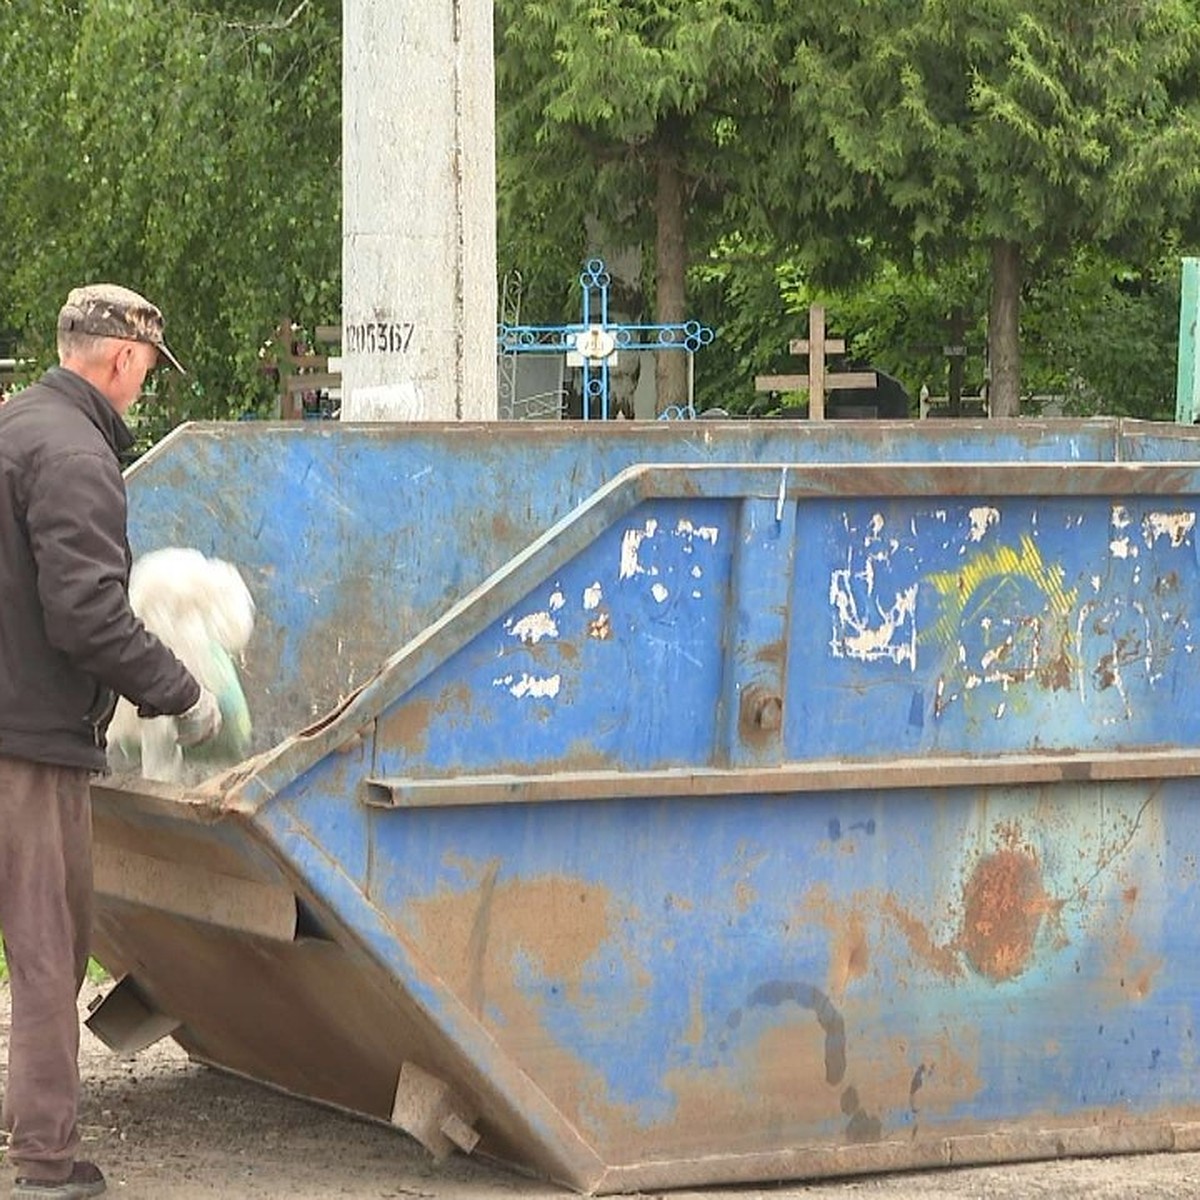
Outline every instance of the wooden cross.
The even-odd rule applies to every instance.
[[[845,354],[844,339],[826,339],[826,314],[823,306],[813,305],[809,312],[809,338],[795,339],[789,343],[789,351],[792,355],[809,357],[809,372],[805,375],[768,375],[755,377],[755,389],[759,392],[809,390],[809,419],[822,421],[825,417],[825,395],[827,390],[860,388],[873,389],[878,385],[875,371],[826,373],[826,356]]]
[[[336,355],[312,353],[303,348],[303,338],[297,340],[296,328],[291,320],[285,317],[272,336],[274,357],[263,361],[263,369],[278,374],[280,391],[280,418],[284,420],[300,419],[305,415],[302,394],[324,392],[341,388],[340,361]],[[339,348],[342,339],[341,324],[334,326],[316,326],[315,343]]]

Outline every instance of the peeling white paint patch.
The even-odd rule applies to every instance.
[[[853,588],[853,571],[849,568],[832,573],[830,587],[830,602],[834,612],[834,621],[831,648],[834,657],[857,659],[865,662],[890,661],[898,665],[907,662],[915,672],[916,666],[917,632],[915,616],[919,584],[915,584],[896,595],[894,601],[886,607],[873,597],[875,613],[865,615],[859,612],[858,601]]]
[[[1101,589],[1102,583],[1100,576],[1094,574],[1091,578],[1091,585],[1095,593],[1099,593]]]
[[[675,532],[676,536],[684,537],[706,541],[716,546],[719,536],[718,528],[711,526],[694,526],[689,520],[682,519],[678,522]]]
[[[1138,548],[1127,536],[1110,541],[1110,553],[1114,558],[1123,559],[1137,558]]]
[[[702,593],[698,590],[694,590],[691,594],[692,598],[698,600],[702,598]]]
[[[566,597],[560,590],[556,590],[551,596],[549,602],[549,611],[556,612],[562,609],[566,604]]]
[[[1126,508],[1122,505],[1113,505],[1112,510],[1111,523],[1114,529],[1120,530],[1129,527],[1131,521]]]
[[[586,611],[592,611],[598,608],[603,598],[602,586],[598,580],[584,590],[583,595],[583,606]]]
[[[506,688],[515,698],[520,699],[529,697],[537,699],[556,698],[561,688],[561,676],[537,677],[522,673],[519,679],[510,675],[493,680],[493,686]]]
[[[1014,648],[1015,642],[1013,636],[1007,636],[999,645],[988,650],[982,657],[981,665],[985,672],[990,672],[995,665],[1008,657]]]
[[[982,541],[989,527],[999,525],[1000,521],[1000,512],[994,507],[977,507],[969,510],[969,516],[971,527],[969,537],[970,541],[977,543]]]
[[[557,624],[548,612],[537,612],[528,615],[511,624],[510,634],[527,644],[537,644],[544,638],[557,638],[559,633]]]
[[[654,598],[659,604],[663,604],[668,599],[670,594],[668,589],[661,584],[655,583],[650,590]]]
[[[997,707],[995,711],[995,719],[999,720],[1003,718],[1006,710],[1006,703],[1002,702]]]
[[[693,578],[698,579],[702,578],[703,574],[702,568],[698,565],[694,565],[691,569],[691,574]]]
[[[636,528],[625,530],[622,541],[619,576],[620,580],[631,579],[638,575],[647,573],[639,561],[640,548],[645,540],[654,538],[658,528],[658,522],[652,518],[647,520],[644,528]]]
[[[1188,536],[1193,532],[1196,524],[1196,512],[1181,511],[1176,513],[1154,512],[1147,514],[1143,522],[1143,536],[1148,547],[1152,547],[1159,538],[1169,537],[1172,548],[1178,548],[1184,545]]]

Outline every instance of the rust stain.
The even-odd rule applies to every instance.
[[[735,907],[739,913],[747,913],[757,898],[757,892],[746,880],[740,880],[735,884],[734,891]]]
[[[811,1013],[797,1010],[794,1017],[765,1031],[755,1047],[752,1072],[755,1088],[765,1094],[787,1099],[794,1118],[807,1122],[828,1118],[836,1108],[839,1085],[843,1083],[844,1066],[832,1081],[828,1079],[828,1035]]]
[[[477,1017],[482,1015],[486,998],[483,964],[486,960],[491,931],[492,907],[500,864],[496,858],[488,866],[481,883],[477,908],[468,941],[467,955],[470,971],[465,1000]]]
[[[1037,678],[1040,685],[1048,690],[1055,691],[1070,691],[1073,687],[1075,670],[1071,657],[1065,650],[1051,658],[1038,669]]]
[[[901,906],[893,896],[888,895],[883,898],[882,909],[899,927],[915,959],[945,979],[957,979],[963,975],[963,969],[954,945],[937,945],[924,924]]]
[[[768,664],[779,664],[786,661],[787,651],[787,643],[786,638],[761,646],[755,655],[755,661]]]
[[[1145,656],[1145,648],[1139,639],[1125,635],[1115,640],[1113,652],[1101,655],[1092,671],[1096,682],[1097,690],[1105,690],[1116,685],[1120,676],[1120,671],[1123,666],[1139,661]],[[1108,632],[1099,628],[1096,632]]]
[[[706,1035],[707,1025],[704,1014],[702,989],[699,983],[693,982],[689,995],[689,1024],[683,1035],[683,1043],[696,1048],[702,1044]]]
[[[843,1015],[820,990],[801,982],[773,981],[758,986],[725,1022],[720,1043],[723,1052],[732,1053],[735,1061],[676,1068],[663,1075],[663,1085],[676,1100],[669,1123],[654,1129],[626,1128],[617,1140],[632,1154],[642,1156],[661,1155],[663,1146],[671,1145],[673,1154],[698,1156],[710,1152],[714,1128],[736,1149],[750,1151],[762,1145],[762,1130],[771,1128],[784,1137],[844,1114],[844,1140],[872,1140],[880,1135],[879,1119],[865,1108],[852,1081],[846,1080],[847,1052]],[[740,1045],[750,1013],[771,1013],[767,1026]]]
[[[593,639],[602,641],[612,639],[611,619],[610,615],[606,610],[602,610],[588,625],[588,636]]]
[[[477,874],[478,886],[465,892],[444,892],[412,903],[418,941],[427,960],[460,998],[482,988],[490,1000],[520,993],[513,979],[513,964],[519,955],[537,963],[547,979],[557,981],[578,999],[584,967],[611,936],[614,925],[612,898],[606,889],[567,877],[544,877],[498,882],[493,864],[484,864]],[[480,914],[486,906],[488,937],[482,937],[479,928]]]
[[[433,706],[430,701],[422,700],[403,704],[385,717],[380,719],[380,739],[382,744],[395,746],[413,757],[424,753],[429,729],[433,715]]]
[[[473,1011],[492,1036],[536,1078],[545,1081],[555,1103],[571,1121],[601,1137],[612,1125],[637,1127],[636,1111],[612,1099],[603,1077],[554,1038],[544,1024],[542,994],[521,982],[522,963],[537,965],[549,991],[561,990],[578,1010],[586,1007],[583,989],[586,966],[611,939],[617,926],[618,908],[608,889],[565,876],[543,876],[530,879],[501,880],[493,863],[447,858],[476,885],[460,892],[443,891],[412,903],[405,912],[406,925],[429,968]],[[649,976],[634,963],[634,974],[645,982]],[[629,997],[627,1011],[636,1011],[637,997]],[[599,1015],[609,1023],[615,1015],[605,1012]]]
[[[860,1004],[839,1010],[817,991],[800,983],[762,984],[726,1026],[731,1042],[750,1011],[770,1008],[781,1018],[757,1035],[733,1064],[675,1069],[662,1077],[677,1102],[668,1127],[628,1130],[629,1150],[647,1154],[669,1144],[678,1155],[704,1154],[716,1127],[740,1149],[761,1145],[761,1131],[771,1128],[779,1139],[812,1138],[812,1130],[840,1116],[842,1144],[861,1144],[889,1136],[880,1117],[911,1108],[916,1129],[923,1117],[951,1115],[979,1093],[980,1031],[969,1022],[943,1029],[937,1036],[913,1040],[869,1033],[876,1025]],[[859,1040],[848,1037],[849,1030],[861,1030]]]
[[[1028,845],[1018,822],[1001,822],[992,831],[993,850],[977,860],[963,888],[961,902],[945,915],[958,911],[957,932],[947,940],[939,942],[924,919],[907,910],[896,895],[885,893],[862,902],[866,911],[875,911],[898,927],[914,963],[950,982],[962,978],[969,967],[996,984],[1013,979],[1026,970],[1042,937],[1059,950],[1069,943],[1060,921],[1067,901],[1046,894],[1038,853]],[[800,911],[818,915],[831,931],[831,965],[829,983],[831,995],[842,996],[850,982],[869,968],[869,947],[857,904],[847,919],[845,903],[831,906],[828,895],[813,889]],[[831,910],[836,911],[836,921],[830,919]]]
[[[712,1153],[714,1130],[721,1130],[722,1148],[732,1153],[751,1153],[763,1148],[762,1129],[802,1127],[805,1122],[822,1121],[837,1113],[837,1093],[822,1086],[797,1086],[797,1080],[777,1071],[767,1080],[750,1082],[733,1067],[674,1069],[663,1076],[663,1086],[675,1099],[670,1124],[651,1130],[631,1124],[612,1139],[629,1155],[644,1159],[654,1157],[699,1158]]]
[[[961,939],[963,949],[973,966],[983,975],[995,981],[1009,980],[1021,974],[1030,960],[1042,919],[1054,906],[1043,888],[1040,867],[1033,853],[1006,847],[984,857],[977,864],[964,890],[964,912]]]
[[[1136,1000],[1145,1000],[1153,990],[1155,978],[1164,963],[1163,959],[1158,958],[1142,969],[1130,982],[1130,991]]]
[[[870,952],[865,923],[860,911],[854,909],[833,934],[829,983],[831,993],[838,998],[843,997],[850,982],[865,977],[870,963]]]
[[[978,1070],[981,1042],[979,1030],[967,1022],[951,1030],[945,1029],[935,1037],[916,1039],[911,1045],[904,1039],[889,1038],[872,1044],[869,1055],[873,1068],[870,1078],[870,1094],[883,1111],[899,1111],[907,1108],[915,1115],[918,1127],[921,1117],[945,1117],[977,1096],[983,1085]]]
[[[491,523],[492,536],[495,541],[508,545],[516,539],[516,527],[509,517],[503,513],[495,513],[492,518]]]
[[[879,906],[874,897],[867,894],[856,894],[848,899],[834,899],[825,884],[811,887],[796,905],[796,919],[784,925],[785,936],[794,928],[798,931],[815,922],[824,927],[829,935],[829,963],[825,987],[830,995],[842,999],[852,981],[864,977],[870,968],[871,952],[864,911],[873,911]]]
[[[1109,1002],[1118,1006],[1126,1005],[1131,1001],[1144,1001],[1152,994],[1157,977],[1166,962],[1161,956],[1152,956],[1144,950],[1138,937],[1128,924],[1133,910],[1127,906],[1122,912],[1116,929],[1107,942],[1108,955],[1102,973],[1104,993]]]
[[[445,718],[452,713],[465,714],[471,710],[471,690],[465,684],[457,683],[448,687],[434,700],[414,700],[402,704],[379,720],[379,741],[382,745],[398,747],[407,754],[415,757],[425,753],[429,729],[437,718]]]

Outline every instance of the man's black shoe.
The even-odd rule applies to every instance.
[[[83,1200],[103,1194],[106,1190],[106,1182],[100,1169],[90,1162],[75,1162],[70,1177],[61,1181],[41,1180],[18,1177],[11,1193],[11,1200]]]

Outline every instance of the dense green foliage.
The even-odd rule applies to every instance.
[[[287,14],[247,0],[201,6],[181,0],[109,0],[89,3],[60,0],[12,0],[0,20],[0,126],[5,130],[6,152],[0,159],[7,270],[0,274],[0,324],[22,332],[22,353],[45,359],[51,351],[54,315],[70,287],[85,279],[112,278],[160,300],[167,312],[169,341],[192,374],[177,386],[163,417],[235,415],[262,402],[268,393],[258,353],[284,313],[314,323],[336,313],[340,304],[340,5],[334,0],[308,0]]]
[[[1102,246],[1137,259],[1154,254],[1162,235],[1190,217],[1197,198],[1196,158],[1200,145],[1200,26],[1188,0],[1161,0],[1133,5],[1117,0],[997,0],[974,4],[931,3],[926,0],[873,0],[848,6],[841,0],[822,0],[804,7],[804,25],[788,76],[812,146],[822,148],[812,159],[808,210],[818,217],[829,211],[828,195],[864,197],[861,213],[875,241],[886,240],[904,262],[917,250],[925,260],[961,262],[966,254],[986,252],[992,263],[989,333],[995,400],[1003,414],[1017,411],[1019,302],[1022,280],[1036,283],[1081,248]]]
[[[945,390],[949,314],[961,313],[968,390],[983,383],[986,341],[1006,387],[1064,397],[1069,410],[1167,417],[1172,413],[1179,255],[1195,251],[1200,173],[1200,15],[1194,0],[983,0],[820,0],[800,6],[769,0],[496,0],[500,269],[519,268],[526,280],[525,319],[550,322],[577,316],[572,286],[584,256],[632,251],[636,269],[616,299],[628,315],[669,320],[697,316],[720,331],[697,365],[701,403],[752,410],[755,373],[791,367],[786,343],[803,332],[808,304],[821,301],[854,355],[898,376],[911,393]],[[262,348],[284,314],[309,327],[336,319],[340,303],[340,2],[331,0],[8,0],[0,12],[0,205],[5,269],[0,272],[0,355],[15,351],[39,367],[49,360],[54,314],[67,290],[84,279],[117,279],[162,300],[173,346],[192,370],[151,412],[158,431],[186,417],[264,411],[272,389],[262,370]]]
[[[778,262],[745,246],[724,243],[691,272],[697,313],[721,326],[719,341],[705,350],[698,374],[698,406],[763,412],[768,401],[752,391],[755,374],[794,371],[800,364],[787,353],[789,339],[804,335],[809,304],[825,304],[834,334],[848,336],[848,356],[896,376],[915,400],[924,385],[935,395],[947,394],[949,363],[942,350],[950,341],[947,314],[959,307],[964,313],[965,391],[977,395],[985,383],[988,297],[987,261],[977,255],[950,267],[905,270],[888,260],[853,286],[839,288],[814,286],[803,264],[786,258]],[[1179,252],[1166,245],[1158,256],[1137,268],[1094,249],[1082,248],[1023,288],[1022,325],[1023,411],[1036,415],[1050,396],[1066,415],[1121,415],[1168,421],[1174,417],[1180,274]]]
[[[500,0],[496,3],[500,230],[501,265],[521,267],[535,299],[552,296],[597,247],[645,246],[650,260],[664,220],[678,219],[686,228],[690,245],[704,245],[722,234],[732,213],[728,203],[755,168],[759,150],[746,142],[745,131],[779,103],[781,55],[770,5],[744,0],[630,0],[602,5],[589,0]],[[664,167],[679,171],[686,182],[681,213],[668,213],[662,189]],[[648,313],[653,294],[636,296]]]

